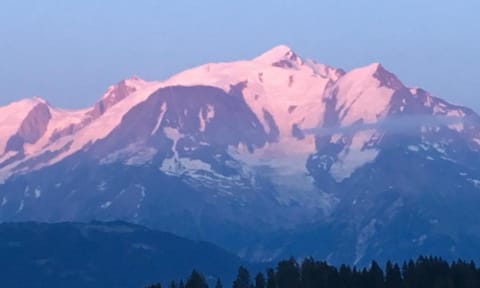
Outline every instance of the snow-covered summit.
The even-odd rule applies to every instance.
[[[282,61],[286,61],[294,63],[301,64],[302,63],[302,59],[289,47],[285,45],[279,45],[265,52],[261,55],[255,58],[254,61],[266,63],[271,64],[277,63],[281,63]]]
[[[4,153],[8,142],[17,143],[17,150],[22,152],[22,158],[15,162],[5,155],[0,161],[10,161],[8,167],[0,167],[0,173],[13,167],[35,159],[49,159],[35,163],[35,169],[61,161],[68,156],[85,149],[98,141],[105,139],[118,128],[127,114],[150,99],[159,89],[180,86],[186,87],[193,86],[213,87],[223,90],[229,95],[241,95],[244,101],[268,136],[269,143],[253,151],[253,156],[237,151],[242,159],[251,163],[259,163],[258,159],[270,159],[287,155],[295,150],[299,160],[296,170],[304,171],[306,158],[317,149],[314,135],[303,135],[301,131],[326,126],[347,126],[359,122],[374,123],[387,116],[393,108],[408,111],[408,105],[422,106],[424,102],[433,101],[431,96],[426,97],[407,89],[394,74],[385,69],[379,62],[345,72],[340,69],[300,57],[289,46],[279,45],[250,60],[205,64],[179,73],[164,81],[148,82],[134,75],[109,87],[104,94],[92,107],[80,110],[64,110],[50,107],[43,98],[26,99],[0,108],[1,131],[0,144],[0,154]],[[202,119],[198,133],[205,132],[215,113],[217,103],[208,103],[205,97],[205,107],[190,116]],[[157,112],[149,116],[157,119],[153,126],[159,127],[171,108],[164,103],[155,108]],[[20,130],[28,141],[20,142],[11,140]],[[30,120],[26,121],[28,115],[37,104],[47,105],[45,109],[41,109],[30,115]],[[187,105],[180,96],[172,95],[180,106]],[[448,103],[441,106],[447,116],[450,107]],[[402,91],[404,100],[393,99]],[[177,123],[179,119],[169,119],[173,123]],[[185,107],[184,116],[190,112]],[[34,132],[35,137],[27,136]],[[43,121],[41,126],[38,118]],[[139,123],[146,126],[151,124]],[[203,96],[199,95],[199,102]]]
[[[97,116],[102,114],[108,109],[127,97],[137,91],[148,85],[148,82],[144,80],[137,76],[133,76],[123,80],[115,84],[110,86],[100,100],[96,103],[94,108],[94,112]]]
[[[4,153],[6,149],[9,140],[20,128],[22,124],[27,117],[37,105],[48,106],[47,101],[39,97],[33,97],[13,102],[7,105],[0,108],[0,155]]]

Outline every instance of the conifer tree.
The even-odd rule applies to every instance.
[[[255,288],[265,288],[265,286],[266,284],[264,275],[262,273],[258,273],[255,278]]]
[[[195,270],[193,270],[186,283],[185,284],[185,288],[208,288],[208,286],[205,279],[202,274],[198,272]]]
[[[300,273],[298,264],[293,257],[288,260],[279,262],[277,266],[277,284],[278,288],[300,288]]]
[[[276,276],[274,270],[270,268],[268,269],[267,270],[267,279],[266,288],[277,288],[276,280]]]
[[[385,274],[386,272],[385,279],[385,287],[388,288],[401,288],[402,286],[402,278],[400,269],[398,265],[399,264],[394,264],[393,265],[391,261],[388,261],[386,265]]]
[[[245,267],[241,266],[240,266],[238,270],[237,277],[234,281],[232,287],[235,288],[250,288],[252,287],[250,277],[250,275],[248,271]]]
[[[216,285],[215,283],[215,288],[223,288],[223,286],[221,282],[220,278],[217,278]]]
[[[368,272],[368,281],[370,286],[376,288],[384,288],[384,282],[385,284],[383,272],[377,262],[373,261],[372,260],[371,266]]]

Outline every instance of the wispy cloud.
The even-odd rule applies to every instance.
[[[319,136],[327,136],[335,134],[352,134],[361,131],[373,129],[380,130],[390,133],[410,133],[416,131],[423,126],[445,126],[464,123],[469,119],[465,117],[447,116],[415,115],[417,116],[409,116],[389,117],[374,123],[358,123],[347,126],[319,127],[302,130],[306,134],[313,134]]]

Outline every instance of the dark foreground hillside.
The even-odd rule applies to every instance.
[[[168,233],[154,231],[143,227],[121,222],[104,223],[100,222],[93,222],[88,224],[72,223],[47,224],[31,223],[0,224],[0,287],[14,288],[18,287],[25,288],[46,287],[50,288],[63,287],[75,288],[104,287],[142,287],[159,279],[179,279],[185,277],[195,268],[200,267],[207,277],[214,279],[218,277],[232,279],[239,265],[243,264],[239,258],[211,244],[184,239]]]

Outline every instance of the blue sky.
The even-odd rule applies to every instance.
[[[149,0],[87,0],[83,1],[47,0],[1,0],[0,8],[0,104],[26,97],[41,96],[57,106],[75,108],[90,105],[99,98],[109,85],[134,74],[150,80],[159,80],[187,68],[208,62],[251,58],[278,44],[285,44],[291,47],[301,56],[346,69],[379,61],[408,85],[422,87],[452,102],[469,106],[480,112],[480,94],[477,89],[480,63],[480,0],[443,1],[419,0],[388,1],[384,0],[319,1],[253,0],[232,1],[218,0],[181,0],[171,1]]]

